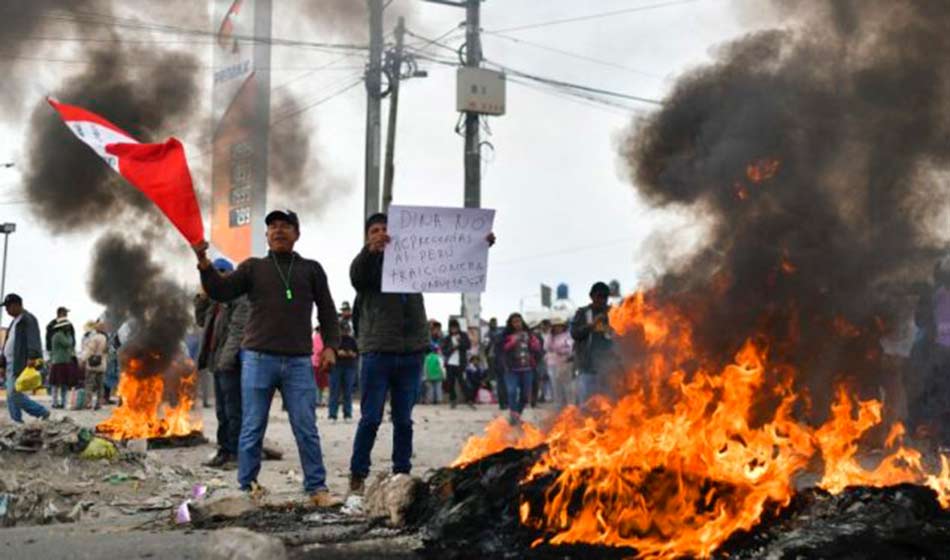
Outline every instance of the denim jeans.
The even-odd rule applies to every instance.
[[[442,399],[442,383],[441,379],[436,381],[425,381],[427,400],[429,404],[439,404]]]
[[[238,372],[230,371],[214,372],[215,412],[218,424],[217,435],[217,443],[220,450],[232,455],[236,456],[238,452],[238,444],[241,431],[242,415],[242,407],[241,376]]]
[[[6,378],[7,403],[10,419],[17,423],[23,423],[22,412],[38,418],[43,418],[49,415],[49,411],[43,406],[33,400],[25,394],[15,390],[15,386],[16,376],[8,373]]]
[[[242,489],[249,489],[251,482],[256,480],[260,470],[262,446],[271,403],[275,390],[280,390],[296,442],[304,476],[304,490],[311,494],[326,487],[326,472],[323,462],[315,412],[317,387],[314,379],[310,356],[283,356],[242,349],[241,356],[242,363],[241,384],[243,418],[239,440],[238,461],[238,481]]]
[[[330,386],[329,407],[328,416],[332,419],[336,419],[339,407],[342,402],[343,414],[344,418],[352,418],[352,395],[354,387],[356,375],[356,364],[355,363],[348,365],[335,365],[330,374]]]
[[[533,380],[533,370],[522,370],[506,371],[504,375],[507,392],[507,397],[508,409],[512,412],[519,414],[522,413],[530,398],[532,392]]]
[[[387,393],[391,394],[391,411],[393,426],[393,441],[392,460],[394,473],[409,473],[411,469],[412,441],[413,433],[411,414],[419,392],[419,383],[424,355],[420,353],[411,354],[377,353],[363,353],[360,378],[361,386],[361,416],[356,433],[351,461],[351,474],[363,478],[369,475],[371,464],[370,454],[374,445],[378,429],[382,421]]]

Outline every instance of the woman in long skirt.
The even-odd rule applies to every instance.
[[[75,342],[69,322],[64,320],[56,322],[53,328],[53,334],[51,338],[49,383],[52,389],[52,408],[65,408],[69,389],[81,385],[81,375],[76,361],[75,350]]]

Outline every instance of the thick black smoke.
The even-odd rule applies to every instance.
[[[144,196],[126,184],[91,150],[77,139],[45,101],[39,101],[30,120],[30,137],[26,153],[30,154],[29,168],[25,176],[24,187],[33,212],[54,232],[71,232],[115,222],[128,212],[158,220],[160,216]],[[195,108],[199,89],[196,81],[197,61],[192,55],[177,53],[127,53],[121,49],[93,52],[85,72],[64,83],[54,94],[61,102],[78,105],[103,115],[141,141],[160,141],[170,122],[184,120]]]
[[[847,380],[869,393],[888,375],[879,340],[908,319],[914,305],[907,288],[914,280],[926,279],[947,239],[941,238],[950,187],[940,177],[950,162],[950,3],[925,0],[831,0],[780,3],[789,27],[751,34],[722,47],[715,62],[680,78],[663,109],[636,125],[624,150],[641,195],[657,206],[688,206],[712,218],[713,225],[703,250],[682,270],[665,275],[657,285],[661,297],[690,304],[702,347],[713,355],[728,358],[747,336],[765,334],[771,342],[771,356],[795,364],[816,396],[826,395],[835,380]]]
[[[130,321],[131,339],[123,341],[122,358],[125,364],[131,359],[139,360],[143,365],[138,371],[144,375],[164,374],[174,360],[181,357],[183,336],[193,322],[187,293],[178,285],[166,278],[162,266],[152,260],[150,247],[146,244],[131,242],[117,232],[102,237],[96,244],[89,283],[89,291],[94,300],[106,306],[112,314]]]
[[[117,233],[106,234],[95,246],[89,282],[90,297],[104,306],[117,327],[127,319],[133,327],[133,338],[125,343],[122,355],[124,364],[132,358],[142,361],[141,374],[152,375],[166,372],[171,361],[180,357],[182,341],[193,320],[188,312],[189,298],[150,257],[152,249],[163,247],[170,228],[165,219],[144,196],[125,182],[67,128],[45,100],[36,100],[29,126],[24,153],[28,155],[23,188],[33,214],[54,233],[72,233],[106,229]],[[193,125],[202,92],[198,80],[203,67],[193,54],[165,49],[160,43],[125,42],[119,27],[90,24],[85,8],[94,9],[96,21],[115,22],[110,2],[43,2],[19,15],[32,31],[47,33],[69,24],[68,37],[87,39],[91,49],[74,49],[69,58],[88,60],[85,66],[50,93],[64,103],[74,104],[103,115],[141,141],[160,141],[171,134],[183,137]],[[1,38],[17,37],[18,29],[0,29]]]

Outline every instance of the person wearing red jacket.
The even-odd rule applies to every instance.
[[[509,413],[509,420],[512,425],[518,425],[521,420],[521,415],[531,395],[534,372],[542,348],[541,341],[526,328],[523,318],[519,313],[512,313],[509,317],[502,337],[505,369],[505,382],[508,394]]]

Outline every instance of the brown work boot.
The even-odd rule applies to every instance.
[[[341,500],[330,493],[328,489],[320,489],[310,495],[310,501],[313,506],[325,508],[338,506],[342,504]]]
[[[351,495],[363,495],[365,488],[365,477],[359,476],[351,473],[349,481],[349,489]]]

